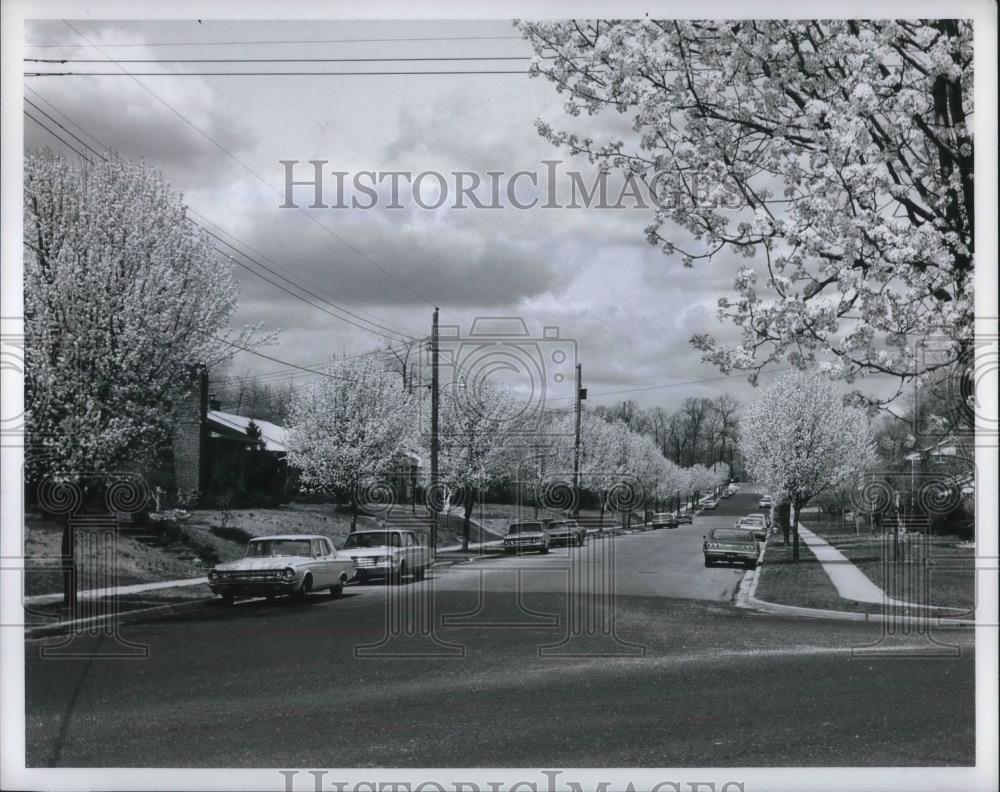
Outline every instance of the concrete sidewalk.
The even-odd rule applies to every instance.
[[[207,577],[191,578],[121,586],[93,589],[78,592],[78,597],[84,599],[90,599],[111,596],[117,596],[140,593],[157,590],[207,584]],[[63,592],[23,597],[24,604],[44,604],[63,600]]]
[[[841,552],[811,531],[800,524],[799,535],[817,559],[835,587],[840,597],[860,602],[878,604],[893,602],[880,587],[875,584],[848,559]]]
[[[799,535],[819,562],[836,589],[841,598],[864,603],[941,611],[959,611],[963,609],[902,601],[890,597],[837,549],[808,529],[799,524]]]

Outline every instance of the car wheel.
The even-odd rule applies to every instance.
[[[540,554],[548,554],[549,552],[549,546],[545,546],[540,549]]]
[[[230,606],[234,604],[235,598],[234,594],[230,593],[225,593],[221,595],[221,600],[224,606]]]
[[[706,557],[704,561],[704,566],[706,567],[710,567],[714,566],[714,562],[711,561]]]
[[[413,577],[415,581],[422,581],[425,577],[426,571],[426,567],[421,567],[414,570]]]
[[[392,582],[396,585],[400,585],[403,583],[403,579],[406,573],[407,573],[405,561],[401,561],[398,569],[392,576]]]
[[[757,567],[757,561],[753,561],[746,564],[746,568],[749,570],[755,570]]]
[[[337,598],[343,595],[346,578],[342,575],[338,582],[329,589],[331,599],[332,598]]]
[[[301,586],[295,593],[296,600],[300,602],[304,602],[306,598],[311,591],[312,587],[312,576],[307,574]]]

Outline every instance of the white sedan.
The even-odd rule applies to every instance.
[[[349,556],[337,551],[327,537],[316,535],[276,535],[255,538],[249,541],[241,559],[215,566],[208,574],[209,585],[214,593],[220,595],[225,603],[231,604],[237,596],[262,596],[293,595],[303,600],[311,591],[328,590],[332,598],[343,594],[344,585],[355,575],[355,563]]]

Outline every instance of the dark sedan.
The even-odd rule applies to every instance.
[[[718,563],[742,564],[749,569],[756,569],[759,552],[759,548],[753,533],[748,530],[733,528],[715,528],[704,538],[703,547],[705,567],[710,567]]]

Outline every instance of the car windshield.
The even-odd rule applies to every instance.
[[[750,515],[743,518],[742,517],[742,521],[747,522],[765,522],[765,516],[756,514],[754,515]]]
[[[509,526],[508,533],[513,534],[527,532],[538,532],[542,530],[542,523],[532,522],[525,523],[513,524]]]
[[[653,516],[656,518],[668,518],[674,515],[671,514],[673,513],[658,513]]]
[[[739,542],[750,542],[754,541],[752,534],[748,531],[735,529],[714,529],[711,534],[711,538],[718,541]]]
[[[548,524],[548,529],[556,529],[575,528],[576,524],[570,521],[553,521]]]
[[[311,556],[311,541],[307,539],[270,539],[268,540],[256,540],[249,542],[244,553],[244,557],[252,557],[302,556],[307,557]]]
[[[370,531],[366,532],[358,532],[349,535],[344,545],[344,549],[357,548],[367,548],[385,546],[392,546],[396,547],[400,546],[400,541],[399,534],[394,532]]]

